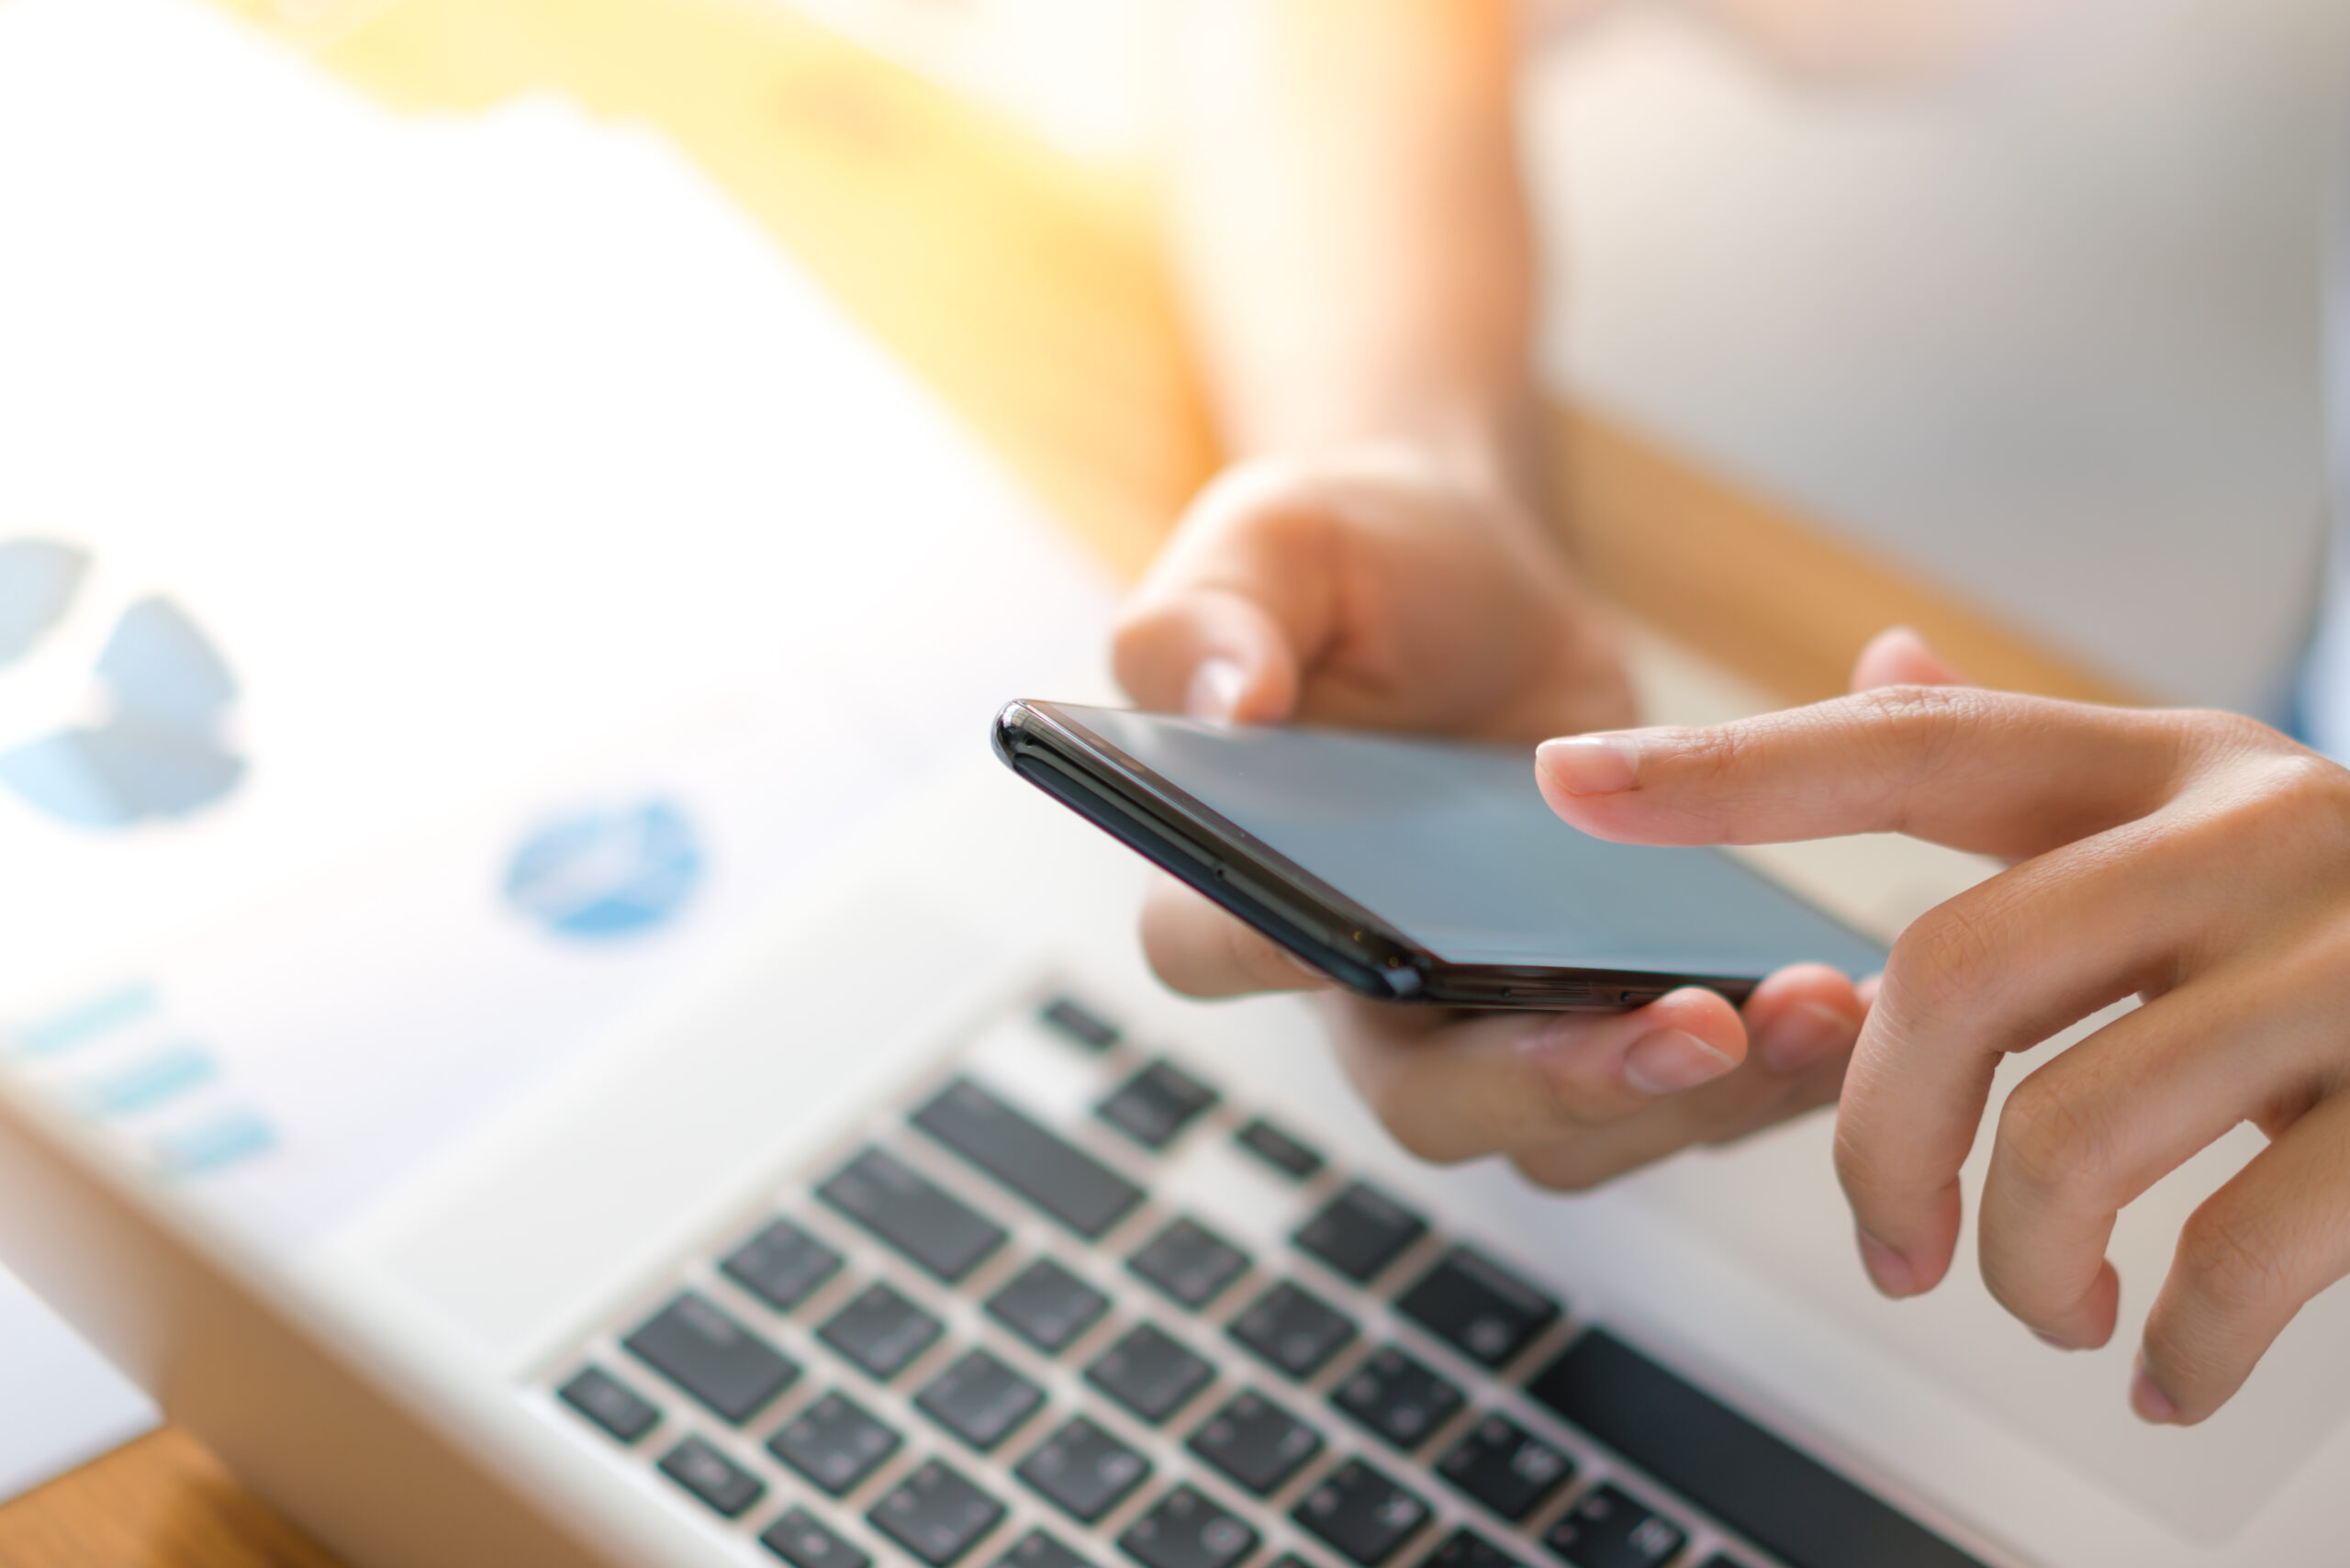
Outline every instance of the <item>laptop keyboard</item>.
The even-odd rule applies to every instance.
[[[1045,1115],[977,1069],[930,1084],[896,1114],[558,1368],[547,1389],[588,1439],[639,1457],[685,1506],[736,1534],[745,1560],[817,1568],[1982,1568],[1977,1561],[1597,1327],[1516,1267],[1432,1227],[1394,1194],[1340,1173],[1280,1121],[1244,1114],[1180,1063],[1134,1051],[1113,1018],[1066,995],[1027,1015],[1029,1045],[1102,1075],[1088,1117]],[[1240,1188],[1154,1180],[1212,1140],[1247,1177]],[[1249,1223],[1247,1181],[1303,1216],[1271,1237]]]

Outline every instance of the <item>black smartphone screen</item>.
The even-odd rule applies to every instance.
[[[1718,850],[1623,846],[1585,835],[1554,815],[1537,790],[1531,747],[1468,745],[1298,727],[1226,727],[1131,711],[1057,704],[1029,704],[1074,732],[1091,735],[1345,899],[1445,965],[1758,978],[1794,961],[1824,961],[1858,978],[1883,967],[1883,948]]]

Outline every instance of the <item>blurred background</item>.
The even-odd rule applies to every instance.
[[[2331,0],[2106,0],[2070,11],[2000,60],[1921,85],[1819,87],[1775,72],[1656,7],[1620,14],[1544,58],[1528,126],[1553,235],[1558,309],[1546,346],[1556,376],[1715,466],[1871,543],[2143,690],[2172,700],[2270,711],[2309,624],[2326,509],[2322,295],[2330,233],[2340,205],[2350,9]]]
[[[1686,6],[1586,4],[1555,21],[1531,8],[1523,100],[1526,147],[1548,234],[1552,309],[1544,354],[1552,381],[1720,474],[1886,553],[2132,688],[2164,699],[2274,712],[2313,606],[2326,510],[2322,292],[2349,130],[2350,8],[2330,0],[2074,0],[2012,28],[1998,46],[1888,78],[1858,67],[1828,73],[1748,48]],[[798,0],[810,13],[974,94],[1065,150],[1106,168],[1147,165],[1158,129],[1156,72],[1178,0]]]

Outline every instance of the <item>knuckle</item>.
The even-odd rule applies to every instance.
[[[1917,919],[1897,938],[1885,972],[1880,997],[1897,1015],[1909,1018],[1945,1018],[1963,1015],[1984,1003],[1986,974],[1994,971],[2000,922],[1996,905],[1986,896],[1972,892],[1942,903]]]
[[[2130,853],[2180,878],[2219,875],[2273,883],[2280,889],[2333,886],[2350,868],[2350,770],[2298,746],[2285,746],[2271,734],[2268,746],[2256,754],[2240,754],[2212,769],[2147,817],[2123,830]]]
[[[1529,1093],[1538,1105],[1540,1122],[1562,1133],[1585,1132],[1618,1120],[1630,1108],[1601,1092],[1565,1053],[1539,1052],[1532,1057],[1532,1070],[1526,1075]]]
[[[1841,700],[1863,720],[1854,765],[1885,795],[1897,802],[1905,801],[1913,789],[1953,762],[1986,724],[1998,722],[2011,698],[1965,686],[1898,685],[1874,689]],[[1897,805],[1890,830],[1906,832],[1911,827],[1907,805]]]
[[[1280,537],[1321,528],[1338,501],[1337,488],[1329,479],[1288,459],[1258,459],[1231,467],[1210,483],[1193,501],[1178,528],[1188,543],[1241,535]]]
[[[1366,1090],[1366,1102],[1374,1115],[1404,1151],[1422,1162],[1439,1165],[1457,1163],[1470,1156],[1460,1138],[1463,1131],[1451,1118],[1430,1114],[1431,1098],[1415,1074],[1405,1070],[1382,1073]]]
[[[2313,848],[2338,847],[2350,840],[2350,772],[2321,756],[2299,750],[2259,759],[2244,792],[2232,802],[2228,813],[2232,824],[2249,845],[2289,846],[2296,853]]]
[[[1875,719],[1881,728],[1907,728],[1929,738],[1979,707],[1978,693],[1971,688],[1911,684],[1896,684],[1873,688],[1840,700]]]
[[[1739,824],[1742,777],[1756,770],[1767,774],[1769,765],[1762,754],[1782,732],[1771,719],[1682,729],[1674,736],[1672,756],[1674,779],[1678,809],[1718,833],[1735,834]]]
[[[1138,605],[1119,619],[1111,634],[1111,655],[1113,670],[1121,684],[1133,693],[1139,682],[1147,682],[1160,672],[1158,667],[1173,650],[1171,617],[1164,604]]]
[[[1189,902],[1189,890],[1170,881],[1147,896],[1138,922],[1138,935],[1146,960],[1160,980],[1181,994],[1200,998],[1218,996],[1227,991],[1230,978],[1207,959],[1212,937],[1203,940],[1203,925],[1224,918],[1218,913]]]
[[[1451,1138],[1406,1105],[1381,1104],[1374,1110],[1398,1147],[1415,1159],[1428,1165],[1450,1165],[1468,1158],[1455,1145]]]
[[[1195,1000],[1210,1000],[1220,996],[1219,991],[1192,961],[1189,951],[1172,943],[1155,942],[1146,934],[1143,945],[1147,960],[1155,977],[1170,990],[1180,995]]]
[[[1840,1184],[1856,1217],[1867,1226],[1888,1223],[1915,1210],[1921,1201],[1921,1192],[1914,1177],[1907,1170],[1900,1148],[1864,1128],[1862,1119],[1850,1114],[1848,1106],[1838,1114],[1832,1146],[1833,1166]]]
[[[1217,930],[1221,938],[1218,955],[1220,965],[1234,977],[1257,984],[1278,986],[1279,978],[1291,978],[1271,944],[1248,926],[1218,912]]]
[[[2157,1384],[2169,1392],[2200,1384],[2213,1359],[2200,1335],[2176,1313],[2157,1312],[2148,1317],[2141,1335],[2141,1349],[2145,1361]]]
[[[1156,978],[1176,994],[1196,1001],[1220,1000],[1223,993],[1204,977],[1192,971],[1181,959],[1166,960],[1154,955],[1149,961]]]
[[[1984,716],[1986,694],[1974,688],[1907,684],[1875,688],[1841,700],[1868,720],[1867,730],[1902,744],[1902,755],[1923,757],[1910,766],[1929,766],[1959,741],[1964,730]]]
[[[2205,1303],[2225,1315],[2269,1313],[2292,1300],[2293,1278],[2283,1251],[2266,1227],[2252,1216],[2231,1207],[2208,1207],[2190,1217],[2181,1232],[2176,1262],[2178,1271]]]
[[[1577,1154],[1572,1148],[1552,1148],[1512,1157],[1512,1164],[1527,1181],[1544,1190],[1572,1194],[1586,1193],[1598,1188],[1616,1172]]]
[[[2111,1125],[2086,1099],[2048,1078],[2036,1076],[2016,1086],[2000,1114],[1995,1155],[2007,1175],[2035,1195],[2052,1195],[2098,1183],[2113,1168],[2117,1154]]]
[[[2210,710],[2177,710],[2166,716],[2181,748],[2198,751],[2206,756],[2245,757],[2266,755],[2283,756],[2297,753],[2304,756],[2313,756],[2284,738],[2272,727],[2243,714]]]
[[[1682,746],[1678,760],[1696,784],[1709,784],[1734,778],[1752,748],[1745,725],[1723,724],[1684,731]]]
[[[1854,1127],[1852,1117],[1840,1115],[1832,1142],[1832,1162],[1838,1180],[1853,1208],[1865,1214],[1887,1207],[1897,1193],[1872,1141]]]
[[[1177,524],[1178,533],[1186,536],[1222,531],[1235,523],[1286,503],[1301,490],[1301,477],[1294,465],[1283,459],[1256,458],[1229,465],[1211,478],[1194,496]]]

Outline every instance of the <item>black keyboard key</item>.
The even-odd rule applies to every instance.
[[[1152,1151],[1164,1149],[1192,1122],[1220,1102],[1221,1095],[1162,1058],[1143,1069],[1097,1106],[1096,1114]]]
[[[868,1521],[933,1568],[945,1568],[964,1555],[1004,1517],[1003,1506],[940,1462],[932,1459],[911,1473],[869,1512]]]
[[[901,1435],[845,1395],[829,1392],[777,1431],[767,1443],[770,1452],[831,1495],[838,1497],[855,1489],[901,1447]]]
[[[1487,1415],[1438,1462],[1437,1471],[1451,1484],[1511,1523],[1521,1522],[1550,1498],[1574,1474],[1572,1461],[1560,1450],[1501,1415]]]
[[[1147,1424],[1160,1425],[1214,1380],[1213,1364],[1150,1324],[1137,1325],[1088,1366],[1085,1377]]]
[[[1472,1531],[1461,1529],[1447,1539],[1420,1564],[1420,1568],[1526,1568],[1522,1562]]]
[[[1350,1183],[1293,1237],[1293,1243],[1351,1281],[1366,1284],[1427,1231],[1425,1220],[1364,1183]]]
[[[912,1118],[917,1126],[1013,1192],[1086,1239],[1097,1239],[1139,1205],[1144,1194],[1139,1187],[979,1085],[959,1078],[941,1091]]]
[[[1349,1318],[1305,1289],[1285,1281],[1271,1287],[1230,1324],[1228,1332],[1231,1338],[1292,1379],[1303,1381],[1313,1376],[1358,1335],[1356,1326]]]
[[[837,1272],[844,1263],[840,1254],[789,1221],[778,1219],[722,1260],[719,1267],[725,1274],[779,1313],[791,1312]]]
[[[1090,1568],[1085,1561],[1054,1538],[1040,1530],[1032,1530],[999,1559],[994,1568]]]
[[[1256,1531],[1194,1489],[1184,1484],[1171,1491],[1119,1538],[1120,1548],[1147,1568],[1232,1568],[1255,1550],[1259,1538]]]
[[[659,1408],[595,1365],[586,1366],[558,1390],[560,1399],[622,1443],[634,1443],[660,1421]]]
[[[1148,1476],[1151,1466],[1142,1455],[1086,1417],[1077,1417],[1064,1425],[1022,1462],[1014,1473],[1020,1480],[1083,1524],[1091,1525],[1115,1507]]]
[[[1430,1518],[1429,1505],[1373,1468],[1358,1461],[1347,1461],[1310,1493],[1292,1512],[1292,1518],[1363,1568],[1377,1568]]]
[[[1090,1329],[1108,1311],[1110,1298],[1050,1258],[1040,1258],[997,1291],[986,1304],[988,1313],[1048,1356],[1057,1354]]]
[[[1983,1568],[1978,1561],[1602,1329],[1583,1334],[1528,1385],[1536,1399],[1779,1559],[1814,1568]]]
[[[1105,1050],[1123,1036],[1120,1029],[1093,1011],[1067,997],[1060,997],[1048,1002],[1039,1010],[1038,1016],[1041,1022],[1083,1047],[1095,1052]]]
[[[1397,1300],[1397,1310],[1473,1360],[1494,1369],[1505,1365],[1561,1317],[1561,1305],[1489,1259],[1465,1247],[1456,1247]]]
[[[711,1444],[699,1437],[688,1437],[660,1460],[658,1469],[716,1511],[728,1518],[739,1518],[766,1492],[764,1483],[734,1463]]]
[[[867,1149],[817,1189],[822,1198],[935,1277],[949,1284],[958,1282],[1005,1241],[1004,1229],[890,1155],[878,1149]]]
[[[1612,1485],[1601,1485],[1584,1496],[1544,1535],[1544,1546],[1578,1568],[1660,1568],[1680,1553],[1687,1540],[1685,1531]]]
[[[936,1341],[943,1330],[939,1320],[885,1283],[876,1282],[838,1310],[818,1331],[820,1339],[845,1355],[878,1381],[887,1382]]]
[[[1459,1387],[1393,1346],[1374,1352],[1343,1380],[1330,1395],[1333,1405],[1400,1450],[1408,1452],[1416,1449],[1461,1408],[1466,1399]]]
[[[915,1401],[917,1407],[976,1450],[988,1452],[1045,1404],[1044,1390],[984,1350],[974,1350],[958,1359],[921,1391]]]
[[[869,1568],[870,1556],[834,1532],[802,1507],[793,1506],[759,1537],[762,1545],[796,1568]]]
[[[1319,1433],[1255,1392],[1244,1392],[1229,1402],[1193,1434],[1187,1444],[1191,1450],[1249,1492],[1263,1497],[1278,1490],[1320,1452],[1325,1443]]]
[[[1248,1255],[1190,1218],[1178,1218],[1168,1225],[1129,1260],[1128,1269],[1185,1307],[1197,1311],[1210,1303],[1249,1267]]]
[[[724,1419],[738,1425],[761,1410],[800,1375],[800,1367],[697,1293],[687,1291],[624,1339],[625,1348]]]
[[[1235,1136],[1236,1143],[1286,1177],[1302,1182],[1316,1174],[1326,1162],[1318,1151],[1259,1117],[1248,1123]]]

